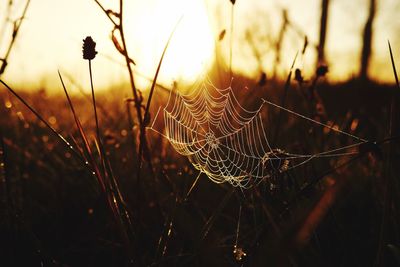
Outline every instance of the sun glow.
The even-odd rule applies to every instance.
[[[191,83],[208,70],[214,59],[218,58],[217,68],[225,68],[229,60],[230,40],[232,40],[233,57],[232,66],[235,75],[243,74],[258,79],[261,70],[271,77],[276,65],[278,73],[282,73],[284,79],[296,52],[303,47],[303,38],[289,28],[285,34],[281,55],[281,64],[275,64],[275,45],[281,26],[281,8],[287,9],[291,21],[309,37],[310,44],[301,63],[307,76],[312,75],[315,63],[316,51],[313,47],[318,43],[318,26],[319,6],[312,1],[266,0],[236,1],[234,12],[234,27],[233,36],[229,37],[231,21],[231,1],[194,0],[125,0],[124,5],[124,30],[130,56],[137,62],[135,80],[139,88],[143,90],[149,88],[148,79],[152,79],[169,36],[179,20],[183,16],[173,37],[163,62],[158,80],[162,85],[170,87],[173,81]],[[82,39],[92,35],[99,53],[93,63],[94,86],[99,90],[123,83],[130,84],[124,58],[117,52],[109,36],[114,27],[93,0],[43,0],[31,2],[28,12],[9,57],[6,70],[2,77],[13,85],[31,89],[45,88],[58,90],[59,83],[57,69],[70,76],[83,88],[88,89],[87,62],[83,61],[81,53]],[[359,57],[361,50],[361,34],[368,8],[363,6],[355,17],[353,11],[358,8],[358,4],[348,6],[345,0],[333,3],[328,27],[326,53],[329,69],[328,78],[332,81],[343,81],[357,75]],[[384,1],[375,24],[373,50],[370,73],[372,78],[384,82],[393,82],[393,73],[388,56],[387,39],[391,40],[393,51],[399,51],[400,43],[392,17],[397,11],[393,6],[393,1]],[[7,19],[7,2],[14,3],[18,6],[25,1],[0,1],[0,32],[3,32],[3,25],[7,27],[0,45],[0,58],[3,57],[13,32],[13,23]],[[119,1],[100,0],[107,10],[119,11]],[[256,50],[252,49],[252,45],[246,38],[246,31],[251,31]],[[221,41],[215,40],[224,29],[228,35]],[[20,17],[18,9],[10,15],[12,20]],[[215,45],[219,46],[216,54],[214,49]],[[352,23],[346,23],[350,17]]]
[[[138,71],[148,77],[152,77],[156,70],[160,57],[170,35],[176,26],[176,30],[173,35],[165,56],[160,73],[159,80],[164,83],[170,83],[174,81],[193,82],[199,74],[206,70],[211,63],[214,51],[214,41],[207,14],[203,2],[199,0],[171,0],[167,1],[159,0],[151,0],[139,8],[146,8],[145,12],[133,15],[133,20],[129,21],[127,25],[127,32],[131,27],[132,56],[136,62]],[[140,86],[145,86],[149,83],[137,77]]]

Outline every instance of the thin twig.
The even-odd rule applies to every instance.
[[[116,23],[115,19],[109,14],[112,13],[105,9],[101,3],[97,0],[94,0],[95,2],[107,16],[114,26],[119,32],[122,43],[122,49],[129,75],[129,78],[132,90],[134,102],[135,102],[135,106],[137,113],[137,117],[140,127],[143,121],[141,108],[141,104],[139,100],[139,96],[138,91],[135,85],[132,67],[131,66],[132,61],[129,56],[124,32],[123,17],[123,0],[119,0],[119,11],[118,15],[119,21]]]
[[[114,25],[116,27],[118,27],[118,25],[110,14],[111,13],[107,11],[98,0],[94,0],[96,3],[102,10],[107,16]]]
[[[30,4],[30,0],[27,0],[26,4],[23,11],[21,18],[17,19],[19,20],[15,22],[13,31],[12,36],[12,38],[5,55],[4,58],[1,59],[2,62],[0,68],[0,76],[3,74],[7,65],[7,61],[15,42],[16,38],[18,34],[23,21],[26,15],[28,8]]]
[[[129,73],[129,77],[131,85],[135,103],[139,124],[141,126],[142,126],[143,120],[141,109],[141,103],[140,105],[137,89],[135,85],[132,68],[131,65],[131,61],[128,52],[125,36],[124,32],[123,15],[123,0],[119,0],[120,5],[119,16],[120,22],[118,25],[118,27],[122,43],[127,68]]]

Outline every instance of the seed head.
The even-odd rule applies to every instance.
[[[318,67],[316,73],[317,76],[320,77],[325,76],[325,75],[328,71],[328,67],[326,65],[322,65]]]
[[[82,50],[83,54],[83,58],[87,60],[91,60],[94,59],[97,53],[97,52],[95,49],[96,44],[90,36],[87,36],[83,41],[83,45]]]
[[[258,83],[260,87],[261,86],[264,86],[266,84],[267,80],[267,76],[265,72],[262,72]]]
[[[297,68],[295,71],[295,80],[300,83],[303,83],[304,81],[304,79],[302,75],[301,70]]]

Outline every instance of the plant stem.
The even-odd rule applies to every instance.
[[[120,5],[119,16],[120,22],[118,26],[119,31],[121,39],[125,58],[127,67],[129,73],[129,77],[133,95],[135,103],[135,108],[136,108],[139,125],[142,126],[143,120],[141,109],[141,105],[140,104],[136,86],[135,85],[132,68],[131,65],[131,61],[128,53],[126,41],[124,33],[123,22],[123,0],[118,1]]]
[[[387,153],[387,157],[385,162],[383,178],[383,212],[379,235],[378,250],[375,265],[378,266],[383,266],[385,263],[384,250],[389,238],[390,226],[390,220],[388,217],[393,208],[393,201],[396,194],[395,176],[398,171],[398,160],[396,160],[395,155],[398,145],[394,144],[388,147]],[[390,43],[388,40],[388,44],[391,62],[395,80],[397,86],[396,90],[392,93],[389,118],[389,139],[399,134],[400,130],[399,117],[399,108],[400,92],[397,91],[400,87],[393,55]]]
[[[280,106],[284,108],[285,108],[286,99],[287,97],[288,91],[290,87],[291,80],[293,69],[297,59],[298,53],[298,51],[295,56],[292,64],[288,74],[287,79],[285,83],[284,90],[281,100]],[[280,129],[280,126],[282,118],[282,108],[279,112],[275,132],[273,143],[276,147],[278,141],[278,137]]]
[[[233,39],[234,17],[234,4],[232,4],[231,7],[231,16],[230,38],[230,47],[229,64],[230,78],[232,78],[232,61]]]
[[[103,167],[103,172],[100,171],[99,166],[96,162],[89,144],[88,140],[77,115],[62,78],[62,77],[59,71],[59,77],[76,124],[78,130],[84,144],[83,150],[85,151],[89,158],[83,156],[88,163],[92,168],[91,172],[96,178],[99,184],[101,190],[104,195],[106,202],[112,213],[116,221],[121,237],[125,244],[129,255],[131,256],[131,240],[129,234],[133,235],[132,225],[129,216],[128,212],[125,207],[122,195],[120,192],[118,184],[114,176],[109,162],[107,156],[101,143],[96,143]]]
[[[93,83],[92,72],[91,64],[91,60],[89,60],[89,69],[90,81],[91,87],[92,99],[94,112],[96,127],[96,134],[97,140],[99,143],[100,145],[100,133],[98,119],[96,104],[94,89]]]
[[[119,32],[122,44],[121,45],[121,52],[124,57],[126,62],[126,66],[128,70],[130,83],[132,88],[133,98],[137,116],[137,118],[140,129],[142,129],[143,120],[141,107],[141,102],[139,96],[138,91],[135,85],[132,67],[130,63],[134,62],[130,59],[128,51],[124,32],[123,17],[123,0],[119,0],[119,5],[118,22],[110,15],[109,10],[105,9],[102,5],[98,0],[93,1],[99,6]],[[148,146],[146,140],[144,140],[145,144],[142,144],[145,155],[148,156]],[[148,161],[149,167],[152,172],[152,165],[150,161]],[[133,135],[133,129],[131,129]]]
[[[133,95],[137,116],[139,124],[140,131],[139,136],[142,137],[143,135],[142,131],[144,131],[143,122],[144,118],[142,116],[141,104],[139,100],[137,89],[135,85],[132,68],[131,65],[131,61],[128,53],[127,46],[124,33],[123,22],[123,0],[120,0],[120,9],[119,13],[120,17],[120,22],[118,26],[122,43],[124,55],[126,62],[127,68],[129,73],[129,77]],[[150,158],[149,155],[149,151],[146,139],[144,138],[140,138],[140,146],[143,150],[146,158]],[[142,155],[139,150],[138,167],[138,180],[140,176],[140,171],[142,163],[142,158],[141,160]],[[147,162],[149,165],[150,172],[152,172],[153,168],[151,161],[147,159]],[[133,131],[133,127],[131,130]]]

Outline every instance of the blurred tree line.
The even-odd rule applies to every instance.
[[[362,48],[360,56],[360,69],[358,77],[360,80],[367,81],[368,79],[368,70],[370,65],[370,61],[372,52],[373,26],[374,20],[375,18],[377,5],[376,0],[369,0],[369,10],[367,18],[362,35]],[[319,41],[318,50],[317,65],[326,63],[325,54],[325,45],[327,30],[328,16],[330,4],[331,0],[321,0],[321,15],[320,24]]]
[[[382,33],[386,33],[384,38],[390,38],[393,45],[398,43],[396,32],[400,27],[400,21],[393,19],[397,16],[396,11],[400,10],[400,3],[392,0],[359,0],[351,2],[328,0],[317,0],[317,15],[315,37],[313,37],[311,23],[314,11],[309,16],[300,16],[302,20],[299,20],[298,12],[306,12],[311,6],[304,6],[304,10],[299,10],[299,5],[281,5],[281,1],[276,1],[277,6],[280,11],[278,16],[276,11],[256,11],[255,19],[262,17],[262,21],[256,22],[245,32],[245,39],[249,45],[253,55],[256,59],[258,67],[265,76],[261,61],[269,52],[269,57],[273,54],[271,62],[274,70],[268,70],[271,74],[272,80],[277,78],[277,70],[284,59],[284,55],[288,54],[286,42],[296,47],[300,40],[304,40],[303,53],[305,48],[312,49],[315,54],[315,67],[322,65],[330,65],[328,52],[332,52],[330,42],[334,41],[338,43],[345,42],[349,43],[349,39],[337,39],[347,35],[344,28],[339,30],[341,36],[337,36],[337,32],[333,33],[333,29],[346,25],[347,29],[351,29],[351,36],[357,36],[353,39],[350,49],[359,45],[360,49],[352,53],[357,57],[347,64],[355,66],[354,78],[363,81],[371,81],[371,68],[377,66],[373,58],[377,56],[381,57],[387,52],[386,39],[382,39]],[[275,21],[280,21],[280,25],[271,23],[271,19]],[[304,20],[308,21],[310,28],[304,24]],[[329,37],[332,33],[335,38]],[[290,10],[294,12],[291,17]],[[337,16],[339,11],[342,16]]]

